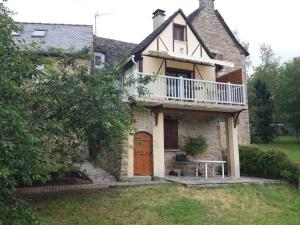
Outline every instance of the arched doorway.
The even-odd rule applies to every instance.
[[[152,176],[153,167],[152,142],[152,135],[146,132],[139,132],[134,135],[134,175],[137,176]]]

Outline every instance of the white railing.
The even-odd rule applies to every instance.
[[[155,98],[161,98],[169,100],[186,101],[213,103],[236,105],[245,105],[245,89],[244,85],[239,85],[233,84],[190,79],[180,77],[176,77],[157,75],[152,75],[140,73],[133,74],[134,78],[149,76],[153,77],[153,81],[152,81],[146,85],[146,97]],[[130,92],[134,95],[138,95],[139,86],[134,86]]]

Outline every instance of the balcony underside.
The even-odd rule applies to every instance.
[[[192,101],[183,101],[171,100],[163,98],[147,97],[142,96],[144,97],[136,97],[135,99],[140,102],[143,102],[145,106],[152,107],[161,106],[162,108],[177,109],[195,110],[200,111],[220,112],[233,113],[249,109],[245,106],[241,105],[233,105],[217,103],[198,102]]]

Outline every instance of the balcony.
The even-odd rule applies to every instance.
[[[184,104],[185,105],[199,105],[197,106],[205,105],[209,107],[216,107],[223,108],[227,106],[231,108],[245,108],[246,102],[244,85],[240,85],[227,83],[215,82],[201,80],[189,79],[180,77],[176,77],[157,75],[153,75],[141,73],[134,73],[132,76],[136,78],[150,76],[151,82],[146,85],[146,95],[139,96],[139,89],[142,87],[136,86],[132,87],[130,91],[131,95],[135,96],[137,100],[156,103],[176,103],[176,105]]]

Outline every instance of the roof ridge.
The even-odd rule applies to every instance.
[[[60,23],[51,23],[35,22],[24,22],[18,21],[15,23],[24,24],[34,24],[39,25],[37,24],[42,25],[56,25],[71,26],[92,26],[94,25],[84,24],[76,24]]]
[[[120,42],[128,44],[137,45],[139,45],[137,43],[129,42],[115,39],[111,38],[102,37],[94,35],[95,38],[105,39],[108,40]]]
[[[249,56],[250,54],[240,42],[235,36],[231,30],[222,16],[218,10],[216,8],[215,13],[217,17],[228,34],[232,39],[237,48],[239,48],[242,53],[246,55],[244,56]]]

